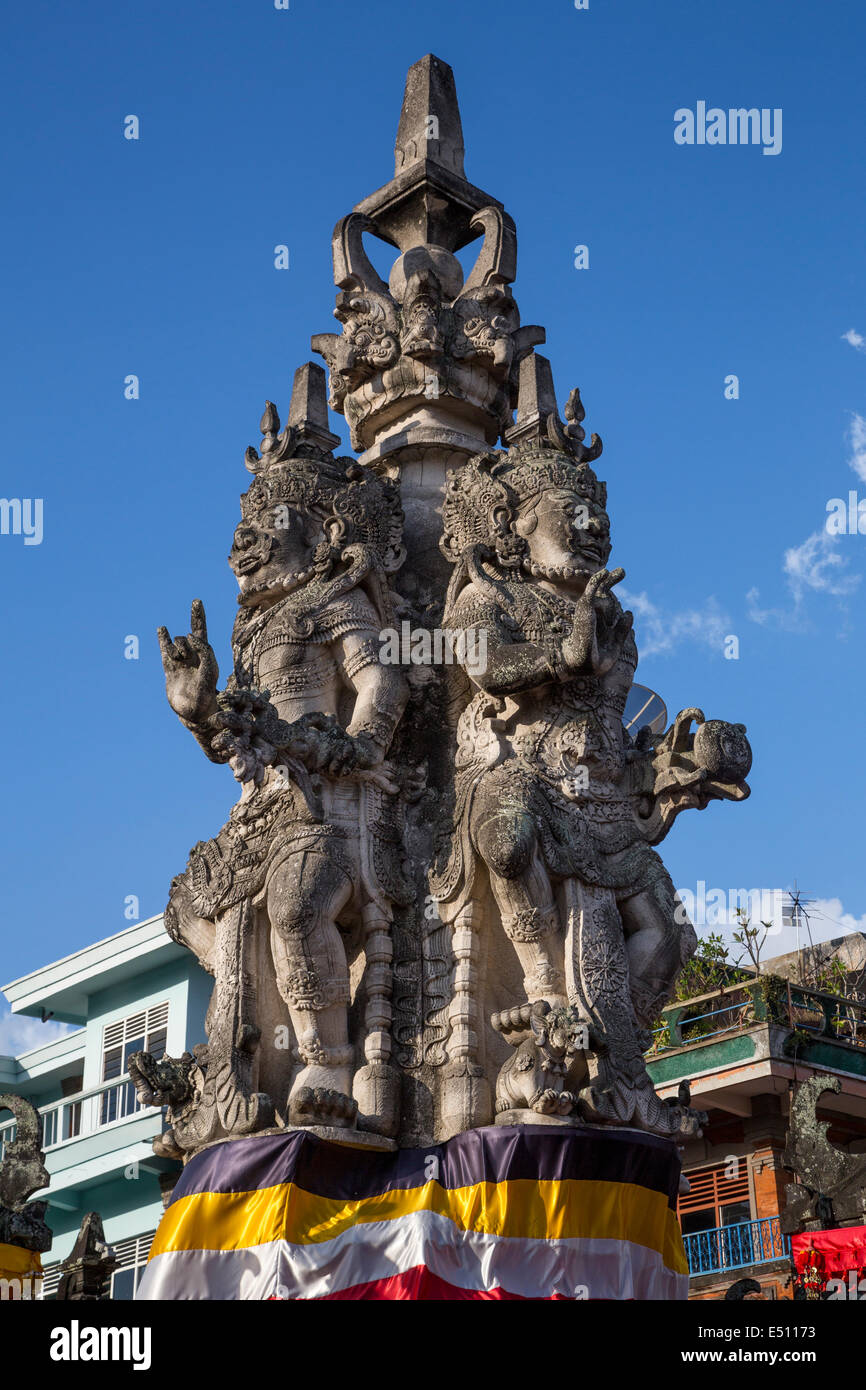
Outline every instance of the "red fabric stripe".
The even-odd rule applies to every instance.
[[[422,1264],[402,1273],[355,1286],[326,1295],[316,1301],[359,1300],[448,1301],[480,1300],[495,1301],[574,1301],[561,1294],[554,1294],[545,1299],[528,1299],[521,1295],[508,1292],[500,1288],[485,1290],[466,1289],[452,1284],[438,1276]]]

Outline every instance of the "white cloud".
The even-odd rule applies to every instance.
[[[760,591],[756,586],[746,593],[747,613],[748,619],[762,626],[772,626],[788,631],[802,631],[806,624],[803,615],[795,608],[788,610],[777,608],[763,608],[759,607]]]
[[[813,940],[826,940],[855,931],[866,932],[866,912],[859,919],[849,912],[845,912],[840,898],[818,899],[808,905],[807,910],[809,914],[811,931]]]
[[[784,555],[783,570],[796,603],[800,603],[805,593],[810,590],[840,597],[849,594],[860,582],[860,576],[844,573],[848,561],[839,551],[839,538],[823,529],[812,534],[799,546],[788,549]]]
[[[842,335],[842,338],[858,351],[866,351],[866,338],[853,328],[851,328]]]
[[[825,524],[821,530],[812,533],[798,546],[791,547],[784,552],[783,572],[794,601],[793,608],[761,607],[759,589],[753,588],[746,593],[747,617],[760,626],[773,626],[787,631],[803,630],[809,626],[802,608],[803,601],[808,592],[820,593],[842,600],[860,585],[862,576],[848,572],[848,563],[851,547],[846,548],[839,535],[828,532]],[[866,482],[866,417],[852,411],[848,435],[850,451],[848,463],[859,478]],[[855,346],[866,345],[866,340],[853,330],[844,336]]]
[[[861,480],[866,481],[866,419],[854,411],[849,432],[849,439],[851,450],[849,464]]]
[[[0,1055],[16,1056],[42,1045],[51,1042],[73,1030],[71,1025],[55,1022],[50,1020],[43,1024],[39,1019],[14,1015],[8,1010],[0,1015]]]
[[[804,911],[808,916],[808,922],[801,920],[799,946],[803,949],[808,947],[811,939],[812,945],[838,938],[854,932],[866,932],[866,914],[858,918],[851,913],[844,911],[841,899],[827,899],[816,899],[805,904]],[[792,923],[784,925],[780,931],[769,936],[762,955],[767,959],[798,950],[797,928]]]
[[[743,963],[749,964],[749,957],[733,939],[734,932],[742,929],[736,913],[737,904],[745,906],[751,925],[761,928],[764,922],[770,922],[770,929],[761,948],[762,962],[809,946],[832,940],[857,932],[866,933],[866,913],[859,918],[844,909],[839,898],[811,900],[804,904],[804,913],[808,914],[808,923],[802,917],[798,944],[797,929],[793,922],[783,921],[782,908],[790,902],[785,890],[753,890],[746,900],[745,891],[732,889],[712,890],[705,886],[706,911],[701,912],[701,902],[694,902],[687,894],[684,903],[701,939],[714,932],[722,937],[733,960],[741,957]]]
[[[635,616],[639,650],[643,658],[669,653],[683,641],[695,641],[719,653],[723,650],[725,638],[732,632],[731,620],[713,597],[707,599],[702,608],[666,612],[653,603],[645,592],[632,593],[619,586],[617,592],[624,605],[631,609]]]

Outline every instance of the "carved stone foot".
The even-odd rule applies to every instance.
[[[552,1088],[547,1088],[542,1093],[532,1104],[530,1108],[537,1113],[564,1115],[570,1114],[577,1106],[577,1098],[568,1090],[558,1091]]]
[[[511,1109],[497,1112],[494,1123],[498,1126],[516,1126],[521,1125],[561,1127],[579,1127],[584,1123],[578,1113],[574,1112],[567,1115],[552,1113],[541,1113],[528,1108],[518,1109]]]
[[[315,1125],[348,1128],[354,1126],[358,1111],[358,1104],[353,1098],[341,1092],[321,1087],[302,1086],[290,1097],[288,1115],[289,1124],[297,1126],[311,1126]]]

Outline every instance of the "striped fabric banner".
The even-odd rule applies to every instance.
[[[34,1299],[39,1298],[43,1279],[41,1257],[39,1253],[0,1242],[0,1301],[23,1299]]]
[[[306,1299],[452,1300],[473,1299],[685,1299],[689,1274],[675,1210],[680,1163],[673,1143],[631,1130],[538,1126],[490,1127],[466,1132],[431,1147],[386,1153],[325,1141],[303,1130],[230,1141],[201,1152],[186,1165],[156,1235],[137,1298],[157,1300]]]

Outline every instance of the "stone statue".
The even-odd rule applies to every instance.
[[[587,1077],[586,1054],[589,1047],[588,1030],[580,1023],[578,1012],[567,1005],[554,1008],[544,999],[493,1014],[490,1024],[517,1048],[501,1069],[497,1078],[495,1107],[498,1117],[526,1111],[534,1112],[534,1123],[540,1116],[577,1114],[579,1107],[578,1095]]]
[[[94,1211],[84,1216],[72,1250],[59,1267],[61,1277],[56,1296],[57,1301],[103,1301],[110,1298],[110,1279],[117,1266],[117,1258],[113,1249],[106,1243],[101,1216]]]
[[[443,621],[487,648],[486,672],[469,674],[475,691],[459,722],[453,829],[446,834],[447,851],[431,882],[441,910],[483,977],[488,967],[478,960],[485,894],[491,893],[502,928],[519,961],[527,1001],[570,1010],[586,1030],[589,1067],[576,1109],[584,1119],[630,1124],[665,1134],[696,1126],[695,1115],[659,1102],[642,1061],[652,1023],[671,996],[675,981],[697,942],[655,849],[677,811],[713,796],[743,797],[751,755],[741,727],[718,726],[725,752],[708,766],[698,737],[680,742],[681,779],[672,788],[657,766],[651,738],[633,744],[622,723],[637,661],[631,614],[623,611],[613,591],[625,572],[606,569],[611,547],[605,488],[588,465],[602,452],[600,439],[584,446],[579,395],[573,393],[566,414],[577,422],[569,428],[537,407],[553,391],[545,361],[534,357],[523,364],[516,442],[509,452],[481,454],[450,474],[443,511],[443,551],[455,565]],[[480,1024],[470,983],[452,1035],[456,1100],[445,1104],[459,1126],[484,1118],[488,1097],[469,1041]],[[536,416],[535,429],[522,430],[522,417]]]
[[[324,372],[310,363],[297,374],[288,426],[284,431],[270,402],[262,419],[262,451],[247,450],[247,467],[254,473],[229,558],[241,591],[233,638],[233,673],[221,694],[201,602],[193,602],[190,634],[170,640],[165,628],[159,631],[169,703],[212,761],[229,763],[243,790],[228,823],[215,839],[194,847],[186,872],[174,881],[165,921],[172,936],[192,948],[215,977],[206,1049],[184,1079],[200,1097],[171,1137],[181,1151],[221,1135],[251,1132],[279,1123],[361,1128],[388,1136],[396,1130],[398,1083],[390,1063],[390,924],[393,904],[407,895],[401,862],[400,775],[385,758],[407,694],[401,669],[379,662],[380,632],[393,622],[389,577],[403,560],[399,491],[354,461],[332,456],[336,438],[326,428]],[[260,979],[269,968],[291,1025],[293,1072],[274,1065],[276,1021],[268,1013]],[[349,1006],[357,1003],[349,970],[354,960],[362,960],[361,1067],[349,1028]],[[279,1094],[255,1089],[266,1070],[275,1076]]]
[[[487,1123],[618,1124],[679,1136],[699,1126],[700,1112],[656,1098],[642,1060],[650,1029],[695,941],[656,849],[681,809],[746,796],[750,752],[743,728],[684,710],[666,733],[627,734],[622,720],[638,657],[630,619],[615,595],[624,571],[612,568],[605,486],[592,472],[602,441],[585,442],[580,394],[572,391],[560,419],[549,363],[535,352],[545,329],[522,324],[511,287],[518,269],[515,225],[500,201],[466,179],[461,121],[451,68],[430,54],[410,68],[396,142],[394,177],[339,219],[332,240],[338,331],[312,337],[330,372],[330,406],[345,416],[358,459],[334,457],[323,370],[308,364],[297,373],[286,429],[267,404],[230,559],[240,590],[231,675],[222,692],[201,605],[194,602],[189,635],[161,639],[169,702],[212,761],[230,764],[242,794],[220,834],[194,847],[186,871],[173,882],[165,925],[215,977],[205,1042],[180,1059],[133,1058],[129,1067],[144,1102],[167,1105],[170,1128],[157,1142],[160,1152],[185,1156],[207,1143],[281,1125],[302,1125],[358,1143],[420,1145]],[[395,634],[417,625],[431,652],[449,650],[455,659],[406,655]],[[373,236],[396,251],[387,282],[373,266],[363,239]],[[467,273],[457,253],[477,240],[479,249]]]
[[[831,1228],[846,1224],[863,1225],[866,1221],[866,1155],[845,1153],[828,1140],[829,1123],[817,1119],[817,1106],[822,1095],[829,1091],[840,1093],[842,1084],[838,1076],[825,1073],[813,1075],[799,1085],[792,1101],[788,1137],[784,1159],[785,1167],[795,1173],[799,1181],[786,1185],[786,1204],[781,1216],[781,1228],[785,1233]]]
[[[48,1203],[44,1201],[30,1202],[29,1197],[38,1190],[48,1187],[50,1179],[42,1146],[42,1120],[37,1109],[26,1099],[14,1094],[0,1094],[0,1111],[11,1111],[16,1121],[16,1137],[7,1143],[0,1167],[0,1244],[6,1244],[41,1253],[48,1251],[52,1242],[52,1232],[44,1221]]]

